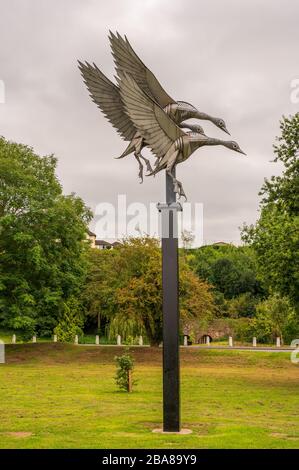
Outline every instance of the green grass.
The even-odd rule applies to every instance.
[[[136,364],[135,376],[139,383],[132,394],[117,391],[114,380],[115,369],[114,358],[124,348],[92,347],[42,343],[38,344],[10,345],[6,347],[6,364],[0,366],[0,448],[299,448],[299,429],[297,424],[299,412],[299,365],[291,364],[288,353],[270,353],[184,349],[181,353],[182,372],[181,376],[183,426],[193,429],[191,435],[169,435],[153,434],[151,430],[161,426],[162,412],[161,377],[161,349],[143,348],[131,348]]]
[[[21,343],[27,343],[32,342],[31,340],[27,341],[25,341],[21,338],[20,333],[17,332],[12,330],[6,330],[0,329],[0,340],[4,342],[6,344],[11,344],[12,342],[12,338],[13,334],[16,334],[17,343],[23,344]],[[52,340],[52,338],[46,337],[38,337],[37,340],[38,342],[42,342],[43,343],[48,342]]]
[[[7,344],[11,343],[12,337],[12,336],[14,332],[9,330],[4,330],[0,329],[0,340]]]

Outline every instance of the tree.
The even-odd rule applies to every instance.
[[[192,231],[184,230],[181,233],[181,239],[183,247],[185,250],[191,248],[195,238],[195,234]]]
[[[272,342],[276,337],[280,337],[283,340],[291,341],[298,334],[299,328],[298,319],[293,308],[292,307],[288,298],[282,297],[275,293],[274,295],[263,301],[258,304],[256,317],[253,321],[253,333],[261,342]]]
[[[298,158],[299,154],[299,112],[293,116],[288,117],[283,117],[280,124],[281,135],[276,138],[276,144],[274,144],[274,152],[275,156],[274,161],[283,163],[284,169],[281,176],[272,176],[269,181],[266,178],[259,194],[263,196],[262,203],[263,208],[269,204],[274,203],[281,212],[286,212],[291,216],[299,216],[299,162]]]
[[[244,299],[259,298],[264,295],[263,289],[257,278],[257,264],[254,250],[250,247],[220,246],[215,246],[206,246],[193,250],[188,256],[188,261],[190,265],[199,277],[205,280],[213,286],[213,292],[215,301],[217,305],[217,316],[230,316],[229,310],[230,300],[239,298],[241,295],[243,300],[239,304],[245,306]],[[248,316],[250,310],[251,314],[254,315],[254,309],[248,309],[249,305],[247,304],[244,316]]]
[[[109,322],[108,332],[112,338],[119,333],[125,338],[145,334],[152,345],[158,345],[162,339],[162,293],[161,264],[161,251],[157,240],[149,237],[126,238],[118,248],[111,250],[91,250],[90,257],[90,269],[83,295],[83,301],[86,307],[87,314],[95,319],[101,318]],[[189,318],[199,318],[211,316],[214,308],[213,298],[208,284],[198,279],[181,257],[180,262],[180,307],[182,322]]]
[[[284,117],[281,122],[281,135],[274,146],[275,161],[280,162],[285,166],[281,176],[275,177],[265,181],[260,193],[263,197],[261,204],[261,215],[255,226],[243,226],[242,239],[253,247],[257,256],[259,276],[262,281],[273,293],[278,292],[282,297],[288,296],[299,314],[299,273],[298,266],[299,244],[299,163],[298,159],[299,143],[299,112],[295,116],[288,118]]]
[[[74,300],[80,291],[86,272],[85,252],[86,248],[86,225],[92,215],[85,206],[82,200],[74,195],[64,196],[59,182],[55,174],[56,160],[53,156],[39,157],[30,147],[10,142],[1,137],[0,142],[0,226],[1,233],[0,246],[0,323],[4,326],[19,330],[28,335],[35,333],[49,335],[68,309],[76,304]]]
[[[227,315],[232,318],[248,317],[249,318],[254,317],[256,312],[256,306],[258,302],[258,298],[253,296],[250,292],[246,292],[241,294],[238,296],[226,301]]]

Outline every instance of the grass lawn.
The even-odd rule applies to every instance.
[[[135,376],[139,383],[132,394],[117,391],[114,381],[115,368],[114,356],[124,350],[120,347],[89,347],[46,343],[10,345],[6,347],[6,364],[0,365],[0,448],[7,448],[299,448],[299,366],[290,362],[289,353],[266,353],[242,351],[225,351],[185,349],[181,352],[182,372],[182,425],[193,430],[191,435],[169,435],[153,434],[151,430],[161,426],[161,382],[161,349],[143,348],[131,348],[136,362]]]

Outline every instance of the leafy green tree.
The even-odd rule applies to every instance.
[[[299,245],[299,163],[298,159],[299,145],[299,112],[295,116],[288,118],[284,117],[281,122],[281,136],[277,139],[277,143],[274,147],[275,161],[282,163],[285,166],[281,176],[266,180],[261,191],[263,198],[261,204],[261,215],[255,226],[244,226],[242,235],[244,240],[253,247],[256,253],[258,264],[259,276],[268,289],[281,295],[289,297],[299,314],[299,271],[298,267]]]
[[[78,335],[83,335],[84,317],[82,313],[82,307],[80,303],[77,298],[73,296],[63,303],[63,307],[60,313],[59,317],[59,321],[54,330],[54,334],[57,335],[58,342],[74,342],[75,336]]]
[[[238,296],[226,301],[227,307],[228,316],[232,318],[248,317],[250,318],[255,316],[256,310],[256,306],[258,302],[258,298],[253,296],[249,291]]]
[[[293,116],[285,117],[281,120],[280,125],[281,135],[276,138],[276,144],[274,144],[274,152],[275,156],[274,161],[283,164],[284,168],[283,172],[281,176],[272,176],[270,180],[266,179],[260,193],[263,197],[262,202],[263,207],[269,204],[274,203],[281,212],[286,212],[291,216],[298,216],[299,214],[299,128],[299,112]]]
[[[133,391],[133,385],[137,385],[137,381],[133,379],[134,361],[128,350],[126,353],[121,356],[116,356],[115,359],[117,366],[115,378],[116,383],[120,390],[123,390],[129,393]]]
[[[122,245],[113,250],[90,250],[90,268],[82,298],[86,307],[87,315],[92,316],[99,324],[99,318],[109,322],[108,334],[113,338],[119,333],[125,338],[145,333],[151,345],[158,345],[162,339],[162,290],[161,267],[161,251],[157,240],[149,237],[123,239]],[[199,318],[211,316],[214,309],[213,298],[208,284],[200,280],[192,271],[182,257],[180,263],[180,308],[182,321],[189,318]]]
[[[256,317],[253,321],[253,333],[259,341],[266,342],[273,342],[276,337],[280,337],[283,341],[287,341],[289,342],[297,336],[299,332],[299,326],[298,319],[293,308],[290,303],[289,299],[285,297],[281,297],[277,294],[274,295],[263,301],[258,304]]]
[[[69,306],[72,299],[79,294],[86,272],[85,252],[86,248],[86,225],[92,215],[85,206],[82,200],[74,195],[64,196],[59,182],[55,174],[56,160],[53,156],[39,157],[30,147],[10,142],[1,137],[0,142],[0,262],[0,322],[3,326],[19,330],[28,335],[34,332],[43,335],[52,334],[53,330]]]
[[[234,305],[230,300],[238,298],[243,299],[243,306],[245,307],[244,299],[259,298],[264,295],[263,289],[257,278],[257,264],[254,250],[250,247],[221,246],[215,246],[206,246],[193,250],[188,256],[188,261],[190,265],[200,278],[204,279],[212,285],[215,302],[217,306],[217,317],[229,316],[229,304]],[[244,312],[244,316],[250,316],[254,314],[253,302],[250,301],[251,308],[248,303]],[[235,310],[233,316],[237,313]],[[242,302],[239,302],[240,307]]]

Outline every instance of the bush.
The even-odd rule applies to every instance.
[[[251,344],[254,335],[253,332],[252,323],[252,319],[248,318],[239,318],[233,320],[233,327],[234,337],[237,341],[244,342],[250,342]]]
[[[9,327],[13,329],[16,333],[19,337],[20,336],[23,341],[27,341],[31,339],[36,332],[36,320],[28,316],[24,315],[25,316],[17,316],[12,319],[9,323]]]
[[[247,317],[254,317],[256,310],[256,305],[258,301],[256,297],[253,296],[249,291],[227,301],[227,307],[230,317],[234,318]]]
[[[256,317],[253,321],[253,330],[254,334],[260,342],[273,342],[276,337],[280,337],[284,342],[289,342],[297,337],[299,332],[299,323],[295,311],[292,307],[288,298],[279,296],[278,294],[274,294],[267,299],[261,302],[257,306],[257,310]]]
[[[120,356],[116,356],[115,358],[117,365],[117,369],[115,379],[118,386],[121,390],[125,390],[127,392],[131,392],[133,387],[136,383],[136,382],[132,380],[132,373],[134,366],[134,362],[132,356],[128,352]]]
[[[79,307],[78,303],[75,298],[71,298],[64,306],[64,310],[61,318],[57,326],[55,327],[54,332],[58,337],[58,341],[63,342],[73,342],[76,335],[82,335],[83,333],[82,328],[84,323],[82,318],[78,311]]]

